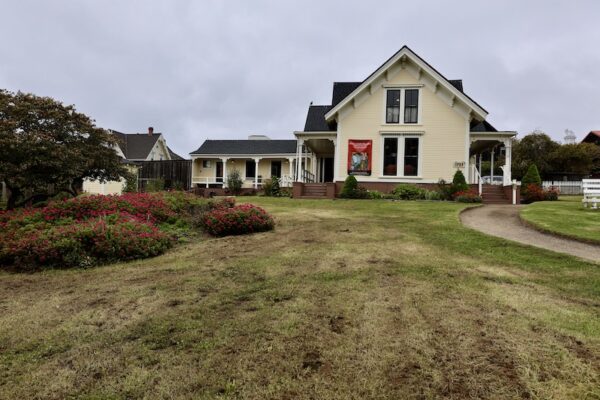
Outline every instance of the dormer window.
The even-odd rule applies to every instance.
[[[390,88],[386,90],[386,101],[385,124],[419,124],[419,95],[420,89],[416,88]]]
[[[386,113],[386,123],[399,123],[401,91],[399,90],[387,90]]]

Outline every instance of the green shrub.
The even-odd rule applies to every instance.
[[[340,193],[340,197],[345,198],[354,198],[355,193],[358,189],[358,183],[356,179],[353,175],[349,175],[345,180],[344,185],[341,192]]]
[[[438,191],[425,190],[424,196],[425,200],[429,200],[436,201],[444,200],[442,195],[443,194]]]
[[[262,183],[262,189],[265,196],[272,196],[273,181],[270,179],[265,179]]]
[[[437,184],[438,188],[438,192],[441,196],[441,200],[453,200],[452,185],[447,183],[444,179],[440,179]]]
[[[394,189],[392,193],[394,196],[396,198],[404,200],[414,200],[425,199],[425,190],[414,185],[410,184],[400,184]]]
[[[227,187],[228,191],[235,195],[238,195],[241,191],[243,183],[240,172],[236,170],[233,170],[232,172],[228,174],[227,179]]]
[[[132,173],[128,173],[125,178],[125,184],[123,190],[123,192],[130,193],[139,191],[138,190],[138,182],[137,175]]]
[[[459,192],[465,192],[469,190],[469,187],[466,181],[464,174],[459,170],[457,170],[454,175],[452,185],[451,191],[452,195],[454,195]]]
[[[521,193],[527,198],[527,193],[531,185],[537,185],[541,190],[541,183],[542,183],[537,166],[535,164],[531,164],[522,179]],[[536,194],[537,196],[537,191]]]
[[[163,191],[165,187],[165,183],[164,179],[160,178],[156,179],[149,180],[146,186],[146,192],[156,192]]]
[[[271,195],[275,197],[280,197],[281,193],[280,183],[280,179],[278,177],[274,176],[272,176],[271,179],[271,186],[272,184],[271,191]]]
[[[383,193],[376,190],[372,190],[374,191],[368,191],[369,198],[372,199],[384,199],[385,197],[385,195]]]

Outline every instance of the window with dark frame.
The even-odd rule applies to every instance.
[[[417,89],[406,89],[405,92],[404,122],[405,123],[418,123],[418,112],[419,90]]]
[[[419,142],[419,138],[405,138],[404,157],[404,176],[418,176],[419,170],[418,172]]]
[[[211,161],[209,160],[203,160],[202,163],[202,167],[205,168],[211,168]]]
[[[254,160],[247,160],[246,163],[246,179],[250,179],[254,180],[255,179],[256,171],[256,165]]]
[[[401,90],[387,90],[386,111],[386,123],[399,123],[400,107],[400,102]]]
[[[398,138],[384,138],[384,157],[383,174],[386,176],[397,176],[397,162],[398,142]]]

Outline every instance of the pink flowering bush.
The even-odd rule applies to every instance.
[[[264,209],[250,204],[243,204],[243,205],[227,207],[217,207],[210,211],[205,213],[202,220],[202,224],[205,231],[214,236],[219,236],[236,235],[266,231],[274,229],[274,219]]]
[[[472,189],[467,189],[469,190],[461,191],[454,193],[453,197],[455,201],[465,203],[480,203],[482,202],[482,198],[478,193],[476,190]]]

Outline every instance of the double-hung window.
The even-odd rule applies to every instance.
[[[419,124],[419,101],[420,89],[416,88],[403,88],[393,89],[391,88],[386,90],[386,101],[385,124]]]
[[[420,173],[419,169],[420,147],[420,137],[408,136],[385,136],[383,139],[383,176],[411,177],[418,177]]]

